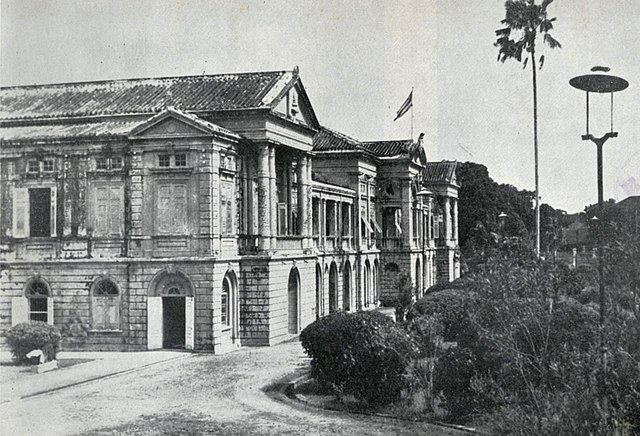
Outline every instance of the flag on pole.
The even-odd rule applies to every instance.
[[[397,115],[394,121],[398,119],[408,112],[410,108],[412,108],[413,103],[412,100],[413,92],[413,88],[412,90],[407,98],[398,110]]]

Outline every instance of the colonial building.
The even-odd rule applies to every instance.
[[[409,274],[420,293],[437,281],[451,280],[459,275],[457,240],[457,188],[454,162],[428,162],[420,141],[361,142],[320,126],[297,71],[286,71],[10,87],[0,88],[0,331],[27,320],[43,320],[61,328],[64,349],[131,350],[181,348],[222,352],[244,345],[269,345],[290,337],[320,316],[336,310],[354,311],[375,308],[384,297],[395,295],[398,274]]]

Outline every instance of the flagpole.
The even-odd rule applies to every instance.
[[[414,122],[413,103],[413,93],[414,89],[412,86],[411,97],[412,95],[411,114],[411,140],[413,143],[414,135]]]

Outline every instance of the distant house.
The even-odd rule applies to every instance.
[[[636,232],[640,232],[640,194],[635,196],[630,196],[619,202],[614,206],[618,212],[618,219],[629,231]]]
[[[63,332],[63,349],[122,350],[181,348],[223,352],[245,345],[269,345],[287,339],[319,317],[337,310],[353,311],[375,308],[381,297],[396,294],[397,274],[408,273],[420,293],[435,282],[452,280],[459,276],[456,162],[427,162],[421,143],[410,140],[362,142],[320,126],[297,70],[287,71],[121,80],[0,88],[0,331],[22,321],[38,320],[57,325]]]

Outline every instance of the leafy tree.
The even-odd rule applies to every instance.
[[[561,44],[550,35],[549,31],[553,29],[553,23],[557,18],[547,18],[547,8],[554,0],[542,0],[541,4],[536,4],[534,0],[508,0],[505,4],[505,17],[501,22],[506,27],[496,30],[497,39],[494,45],[499,48],[498,61],[504,62],[508,59],[514,59],[523,63],[524,69],[530,59],[531,63],[533,92],[534,149],[535,167],[535,178],[536,242],[536,253],[540,255],[540,224],[538,159],[537,86],[536,58],[537,40],[539,36],[551,48],[560,48]],[[542,68],[544,61],[544,55],[540,55],[539,60],[539,67]]]

